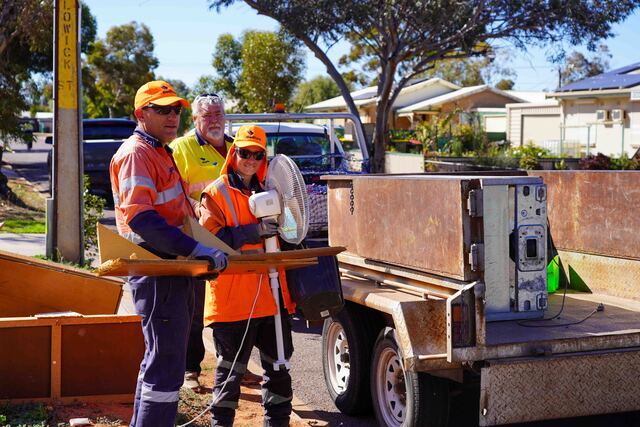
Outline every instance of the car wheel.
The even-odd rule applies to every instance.
[[[375,416],[380,426],[389,427],[411,427],[415,426],[432,427],[443,427],[448,424],[449,402],[449,390],[447,380],[439,378],[423,373],[405,371],[403,367],[403,358],[393,328],[386,328],[380,334],[374,346],[371,368],[371,391]]]
[[[330,395],[336,406],[341,412],[350,415],[359,415],[371,412],[371,397],[369,391],[369,368],[373,343],[378,330],[375,320],[365,309],[353,304],[347,304],[343,310],[333,319],[325,320],[322,334],[323,368],[325,381]]]

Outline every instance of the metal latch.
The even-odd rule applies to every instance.
[[[484,244],[480,243],[475,243],[470,246],[469,261],[472,271],[480,271],[484,270]]]
[[[483,206],[482,189],[474,189],[470,190],[467,202],[467,206],[469,213],[471,217],[483,217]]]

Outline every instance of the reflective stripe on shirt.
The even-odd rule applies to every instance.
[[[139,186],[149,188],[156,192],[157,192],[154,182],[151,178],[143,176],[132,176],[127,178],[120,181],[120,192],[124,192],[134,187]]]
[[[233,226],[238,226],[239,224],[238,218],[227,187],[225,183],[222,179],[218,179],[214,184],[218,191],[222,194],[233,217],[234,222]]]
[[[182,185],[180,181],[178,181],[175,186],[165,191],[157,193],[157,198],[153,205],[158,205],[167,203],[183,195]]]

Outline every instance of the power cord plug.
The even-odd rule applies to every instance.
[[[597,312],[601,312],[604,311],[605,307],[603,303],[599,303],[597,306],[596,310]]]

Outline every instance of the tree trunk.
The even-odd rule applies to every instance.
[[[380,99],[376,107],[376,119],[375,128],[373,136],[373,155],[372,168],[371,172],[376,173],[384,173],[385,161],[385,156],[387,137],[389,129],[388,121],[389,111],[389,103],[388,99]]]

